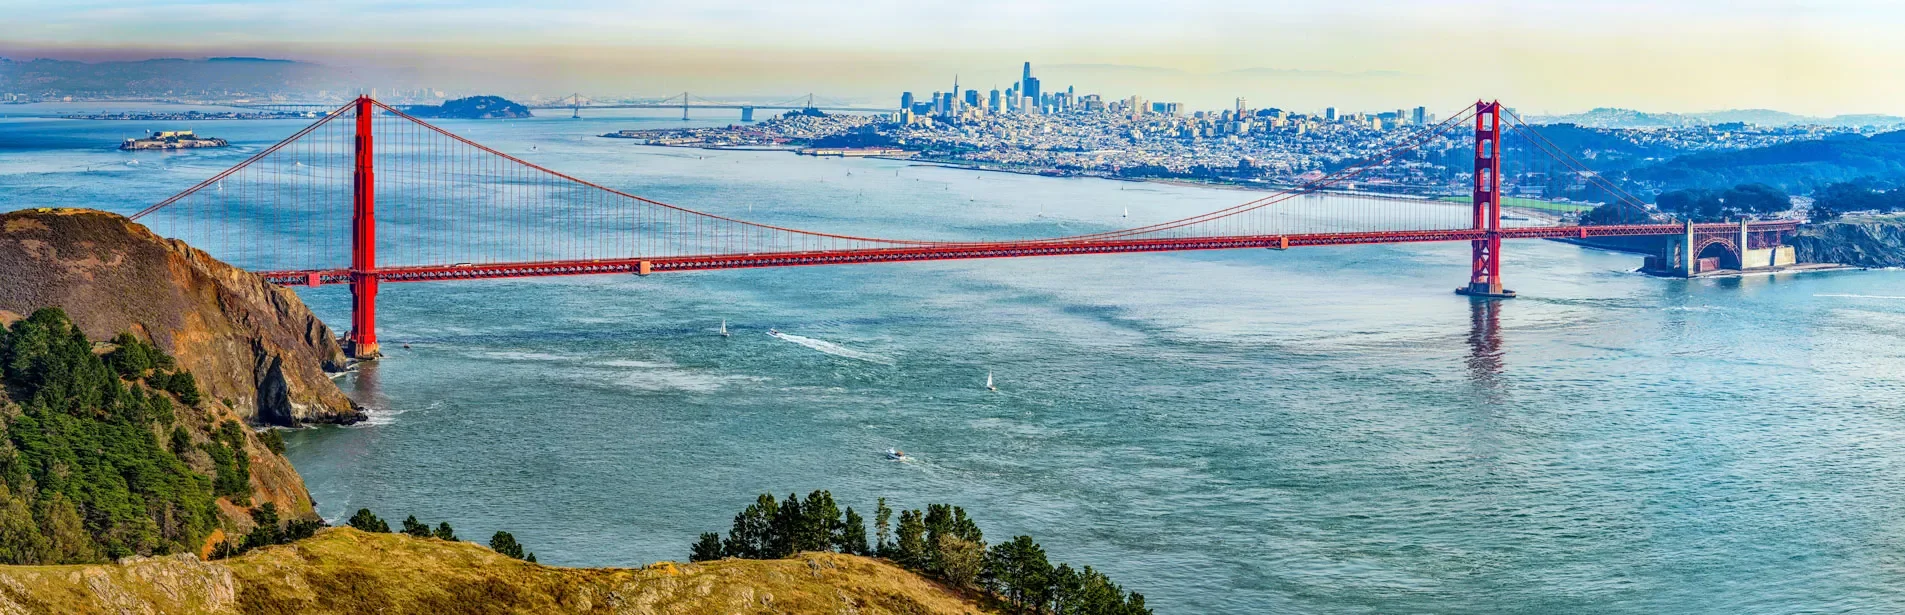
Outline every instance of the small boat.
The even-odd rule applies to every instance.
[[[990,391],[997,391],[995,384],[994,386],[993,375],[989,370],[986,381],[985,388]]]
[[[1128,207],[1123,210],[1121,217],[1124,218],[1128,218],[1129,214]]]
[[[781,333],[776,329],[770,328],[768,335],[775,337],[781,337]]]
[[[900,461],[907,461],[912,458],[904,452],[893,448],[888,448],[885,453],[885,457],[889,460]]]
[[[730,337],[730,333],[727,328],[725,319],[723,319],[720,326],[719,333],[722,337]]]

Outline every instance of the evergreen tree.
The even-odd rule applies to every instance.
[[[830,551],[838,541],[837,535],[842,524],[840,518],[841,514],[829,491],[817,490],[809,494],[801,506],[801,515],[796,527],[796,533],[792,540],[794,552],[813,551]]]
[[[35,564],[48,562],[47,554],[50,550],[47,537],[42,531],[33,515],[31,504],[25,496],[12,493],[4,482],[0,482],[0,564]],[[30,489],[21,493],[30,493]]]
[[[795,541],[806,519],[801,510],[801,503],[795,494],[791,493],[781,504],[773,521],[768,550],[763,557],[767,559],[775,559],[788,557],[795,553]]]
[[[346,522],[349,526],[365,532],[380,533],[385,533],[389,532],[388,524],[374,515],[366,508],[361,508]]]
[[[880,497],[877,502],[876,509],[876,541],[875,553],[882,557],[892,558],[892,546],[889,541],[891,534],[891,523],[892,509],[887,505],[885,497]]]
[[[926,529],[919,510],[902,510],[896,534],[896,542],[893,559],[903,567],[916,570],[924,570],[928,562],[928,548],[925,542]]]
[[[711,561],[722,559],[726,552],[719,533],[709,532],[701,534],[698,541],[692,546],[689,562]]]
[[[497,531],[489,541],[489,547],[497,553],[514,558],[534,562],[533,554],[526,557],[523,548],[509,532],[503,531]]]
[[[982,573],[988,588],[1003,597],[1019,612],[1030,608],[1040,608],[1046,603],[1053,571],[1042,548],[1028,536],[1023,535],[993,547],[986,555]]]
[[[415,516],[411,515],[402,521],[402,533],[414,537],[423,538],[427,538],[431,537],[431,530],[427,524],[419,522]]]
[[[450,524],[446,522],[440,522],[439,526],[435,529],[434,537],[441,540],[450,541],[456,541],[457,539]]]
[[[868,548],[865,520],[849,506],[845,513],[844,521],[838,536],[836,547],[839,552],[856,555],[871,555],[872,551]]]
[[[88,533],[74,504],[61,493],[56,492],[42,502],[42,530],[49,540],[47,556],[49,563],[73,564],[78,563],[98,563],[106,560],[106,556]]]
[[[284,534],[284,541],[289,542],[305,539],[312,536],[325,525],[323,519],[296,519],[287,523]]]
[[[525,556],[524,560],[530,563],[537,563],[537,559],[534,553],[529,553]]]
[[[254,523],[254,527],[245,537],[241,549],[246,550],[283,543],[283,536],[279,523],[279,515],[275,504],[268,502],[250,510],[250,515]]]
[[[771,494],[763,494],[743,512],[736,515],[724,548],[725,555],[729,557],[759,559],[770,557],[774,521],[779,514],[779,504]]]

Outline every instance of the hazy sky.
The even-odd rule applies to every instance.
[[[163,56],[260,55],[305,59],[353,69],[401,68],[420,72],[444,88],[492,88],[514,92],[652,94],[688,90],[715,95],[818,94],[844,99],[891,99],[901,90],[945,89],[956,72],[966,87],[1006,86],[1029,59],[1044,83],[1120,97],[1132,94],[1214,108],[1246,95],[1256,107],[1383,109],[1420,105],[1446,110],[1478,97],[1499,98],[1526,111],[1566,112],[1606,105],[1677,112],[1759,107],[1817,114],[1872,112],[1905,113],[1905,81],[1895,77],[1905,59],[1905,3],[1898,0],[1463,0],[1406,2],[1386,0],[1176,0],[877,2],[682,0],[658,1],[546,0],[535,2],[420,0],[176,1],[0,0],[0,56],[96,59]]]

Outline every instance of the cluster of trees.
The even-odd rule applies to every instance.
[[[1810,218],[1817,221],[1830,220],[1850,211],[1868,211],[1891,212],[1905,210],[1905,191],[1892,184],[1881,182],[1871,176],[1850,181],[1830,184],[1814,193],[1814,201],[1810,209]]]
[[[1748,183],[1725,189],[1694,188],[1664,192],[1656,197],[1656,206],[1663,211],[1674,213],[1681,218],[1704,222],[1713,222],[1737,219],[1744,215],[1782,212],[1792,208],[1790,196],[1779,188],[1762,183]]]
[[[792,493],[782,502],[765,493],[735,517],[727,538],[712,532],[702,534],[691,548],[690,561],[707,561],[725,558],[774,559],[805,551],[827,551],[882,558],[960,588],[985,589],[1018,613],[1148,615],[1142,594],[1127,591],[1090,566],[1076,569],[1067,564],[1051,565],[1043,549],[1030,536],[1019,536],[988,548],[982,531],[961,507],[934,503],[923,510],[901,510],[897,527],[893,525],[893,511],[881,497],[875,511],[875,542],[868,544],[865,520],[849,506],[843,514],[828,491],[813,491],[804,500]]]
[[[281,520],[275,504],[267,502],[248,511],[254,523],[254,528],[239,541],[227,540],[215,546],[211,554],[211,559],[222,559],[239,555],[256,548],[280,544],[286,544],[312,536],[326,524],[318,518]]]
[[[448,541],[458,540],[451,525],[446,522],[441,522],[433,529],[426,523],[421,522],[413,515],[408,517],[401,523],[401,533],[418,538],[432,538]],[[537,561],[533,553],[526,553],[523,548],[509,532],[497,531],[489,541],[490,548],[498,553],[533,563]],[[390,533],[391,529],[387,522],[373,514],[368,508],[361,508],[347,520],[346,525],[365,532],[376,533]]]
[[[195,381],[158,349],[129,335],[120,335],[118,348],[103,357],[94,354],[93,345],[61,310],[41,309],[0,332],[0,423],[4,423],[4,438],[0,438],[0,562],[15,564],[90,563],[134,554],[149,555],[194,550],[217,525],[214,479],[194,471],[187,458],[195,451],[190,434],[178,423],[177,405],[191,406],[199,401]]]

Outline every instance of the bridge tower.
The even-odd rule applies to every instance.
[[[1478,101],[1476,105],[1476,125],[1473,194],[1473,229],[1485,232],[1483,237],[1472,241],[1472,270],[1469,285],[1455,290],[1458,294],[1483,298],[1513,298],[1516,292],[1503,288],[1500,271],[1501,231],[1501,107],[1499,101],[1490,102]]]
[[[347,351],[352,358],[369,359],[380,355],[375,329],[375,300],[379,283],[375,255],[376,246],[374,209],[375,191],[372,127],[375,106],[369,96],[360,96],[355,102],[356,122],[354,168],[353,176],[352,251],[349,280],[352,297],[351,327],[347,340]]]

